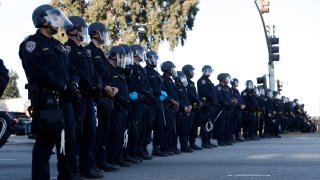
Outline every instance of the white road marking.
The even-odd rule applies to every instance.
[[[229,177],[271,177],[271,175],[256,174],[237,174],[233,175],[226,175]]]
[[[0,159],[0,161],[14,161],[18,159],[16,159]]]

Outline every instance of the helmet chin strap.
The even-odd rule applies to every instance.
[[[67,31],[67,34],[70,36],[72,36],[76,38],[81,42],[83,41],[83,37],[78,33],[80,32],[73,34]]]
[[[48,25],[43,25],[42,23],[41,27],[45,28],[49,28],[51,32],[51,35],[57,34],[58,30],[57,30],[54,28],[53,27],[49,22]]]
[[[104,42],[105,41],[101,40],[100,36],[101,37],[100,35],[97,37],[92,36],[91,38],[94,39],[100,43],[100,45],[104,44]]]

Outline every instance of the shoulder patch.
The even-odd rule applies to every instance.
[[[65,46],[68,54],[71,52],[71,46]]]
[[[243,92],[243,96],[246,96],[248,94],[245,92]]]
[[[202,84],[206,84],[206,80],[202,80],[201,82]]]
[[[221,86],[219,86],[218,85],[217,90],[221,91]]]
[[[27,51],[30,53],[34,52],[33,51],[36,47],[36,43],[33,41],[28,41],[25,46]]]

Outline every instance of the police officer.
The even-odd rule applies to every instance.
[[[237,89],[239,82],[240,81],[236,78],[233,78],[231,82],[231,89],[232,95],[234,99],[232,104],[231,117],[230,115],[231,121],[235,122],[234,123],[234,127],[233,131],[235,140],[239,142],[243,142],[244,141],[240,136],[241,128],[242,124],[241,119],[242,111],[245,107],[245,105],[243,99],[240,94],[239,90]]]
[[[243,133],[245,140],[249,141],[250,140],[255,140],[253,134],[254,136],[254,128],[256,124],[256,116],[255,114],[258,108],[258,104],[257,99],[255,95],[253,82],[251,80],[247,80],[246,83],[246,89],[241,92],[241,96],[243,97],[245,104],[246,107],[243,118],[244,125],[243,129],[244,133]]]
[[[107,140],[108,154],[108,158],[111,164],[117,164],[122,167],[130,167],[132,163],[124,161],[124,149],[121,149],[121,147],[126,148],[127,144],[127,139],[125,139],[124,135],[126,131],[127,127],[128,111],[127,112],[129,101],[129,94],[126,79],[123,73],[123,70],[126,66],[126,51],[120,46],[113,46],[108,52],[108,57],[110,74],[112,78],[111,81],[111,86],[119,88],[119,93],[114,96],[114,110],[112,111],[110,127],[110,134]]]
[[[164,108],[166,124],[165,131],[165,144],[162,150],[163,151],[167,153],[168,155],[181,154],[180,150],[177,147],[177,133],[175,115],[175,111],[179,109],[179,104],[177,101],[177,97],[175,89],[174,83],[171,77],[176,77],[177,73],[175,69],[175,65],[170,61],[166,61],[161,64],[161,70],[163,73],[162,77],[163,79],[164,86],[164,90],[167,94],[167,98],[164,101]]]
[[[260,124],[261,115],[262,111],[262,106],[261,102],[259,98],[260,98],[260,92],[257,87],[254,87],[254,93],[256,98],[257,104],[257,108],[255,112],[255,124],[253,132],[253,138],[256,140],[260,140],[260,136],[258,136],[258,132]]]
[[[126,60],[125,61],[126,63],[125,68],[118,68],[118,69],[126,79],[130,77],[132,75],[133,71],[133,53],[129,45],[125,44],[121,44],[118,46],[120,46],[124,49],[126,54],[125,58]],[[123,146],[120,151],[124,159],[124,161],[129,162],[135,164],[142,162],[142,158],[138,157],[139,156],[132,157],[130,154],[130,148],[127,147],[129,146]],[[136,141],[138,136],[136,132],[133,127],[137,127],[135,126],[137,125],[130,122],[131,118],[128,118],[127,121],[126,127],[128,135],[128,143],[126,144],[129,144],[129,142],[134,142]],[[128,114],[132,113],[131,112],[131,101],[126,108]]]
[[[1,98],[9,81],[9,77],[8,70],[4,64],[2,59],[0,59],[0,96]],[[10,137],[11,133],[11,126],[9,121],[8,120],[4,120],[6,121],[0,123],[0,131],[6,130],[5,131],[0,137],[0,148],[4,145],[9,137]],[[3,128],[8,127],[5,129]]]
[[[58,179],[76,179],[73,175],[74,160],[70,156],[72,149],[67,149],[73,145],[71,136],[72,132],[73,113],[71,103],[64,98],[60,98],[60,95],[64,97],[74,97],[76,90],[72,84],[73,80],[71,76],[70,62],[66,48],[57,40],[51,36],[56,34],[59,28],[68,29],[72,27],[72,23],[67,19],[61,11],[48,4],[45,4],[38,7],[33,11],[32,18],[34,26],[38,28],[37,33],[26,38],[20,45],[19,54],[26,75],[28,80],[29,90],[31,93],[31,104],[33,108],[32,119],[32,131],[35,135],[36,139],[33,150],[32,161],[32,179],[40,179],[38,180],[50,179],[50,175],[49,160],[55,143],[57,148],[61,152],[58,152]],[[61,129],[65,127],[66,135],[66,140],[67,144],[65,149],[62,141],[64,137]]]
[[[190,113],[189,118],[190,118],[189,122],[189,127],[190,131],[189,136],[189,146],[194,150],[201,150],[203,149],[194,142],[196,142],[196,138],[198,134],[198,128],[200,125],[199,113],[200,105],[201,105],[198,94],[196,88],[195,83],[191,80],[194,76],[194,68],[192,65],[188,64],[182,67],[182,71],[186,76],[188,82],[187,89],[188,97],[192,106],[192,110]]]
[[[189,115],[192,110],[192,106],[189,100],[186,87],[187,87],[188,83],[187,79],[184,73],[180,71],[177,72],[177,77],[175,77],[175,84],[177,95],[177,100],[179,103],[179,108],[176,113],[176,119],[177,131],[179,136],[180,146],[180,151],[182,152],[186,152],[188,153],[193,152],[193,149],[189,147],[188,143],[189,139],[190,129],[189,123],[190,125],[190,120]]]
[[[113,165],[107,162],[107,152],[106,139],[108,138],[110,126],[111,117],[111,113],[113,109],[113,102],[112,98],[118,93],[118,88],[110,86],[110,78],[111,78],[107,59],[101,47],[108,44],[108,32],[104,24],[100,22],[95,22],[89,25],[88,31],[91,41],[85,48],[89,50],[93,59],[94,67],[101,78],[103,90],[102,91],[102,97],[98,100],[97,105],[97,111],[98,125],[96,135],[96,163],[98,168],[107,171],[119,171],[119,165]]]
[[[213,124],[214,122],[213,121],[215,117],[216,110],[217,100],[216,92],[214,88],[214,85],[209,78],[211,75],[213,71],[212,67],[209,65],[204,65],[202,69],[202,73],[203,73],[202,77],[197,81],[197,87],[200,101],[201,101],[203,105],[200,110],[201,124],[201,129],[200,134],[202,142],[202,147],[205,148],[213,148],[217,146],[209,141],[212,137]]]
[[[269,138],[271,137],[272,125],[273,121],[275,117],[276,112],[274,110],[274,104],[272,100],[273,94],[271,90],[270,89],[266,89],[265,94],[264,102],[266,109],[265,117],[264,124],[265,122],[264,131],[264,137]]]
[[[167,93],[163,90],[163,80],[161,76],[156,70],[155,68],[157,67],[158,61],[158,57],[157,53],[151,50],[146,53],[147,60],[146,58],[146,65],[145,69],[147,73],[149,83],[153,93],[154,98],[150,103],[149,105],[150,109],[149,117],[151,117],[153,122],[153,146],[152,155],[155,156],[167,156],[167,154],[161,150],[164,146],[164,131],[166,124],[164,114],[163,103],[162,101],[167,97]],[[149,136],[151,132],[148,132]]]
[[[231,103],[231,92],[229,88],[227,86],[229,79],[228,81],[229,78],[227,73],[220,73],[217,77],[218,81],[219,79],[219,84],[215,86],[216,93],[217,97],[217,112],[219,116],[214,123],[217,140],[219,146],[233,145],[230,141],[230,137],[232,133],[231,128],[230,117]]]
[[[5,89],[8,83],[10,78],[9,77],[9,73],[7,72],[9,72],[5,65],[4,64],[2,59],[0,59],[0,97],[2,96]]]
[[[94,105],[94,101],[99,99],[102,92],[102,88],[101,79],[97,72],[95,71],[92,58],[91,51],[84,48],[81,44],[83,38],[81,38],[84,32],[83,28],[86,28],[86,23],[77,17],[71,17],[75,22],[75,27],[67,31],[68,40],[65,44],[68,48],[71,60],[75,66],[75,70],[79,78],[79,84],[78,84],[81,95],[79,102],[74,102],[75,116],[77,121],[78,131],[77,138],[79,157],[79,167],[80,173],[83,177],[90,178],[103,178],[103,171],[96,167],[96,150],[95,146],[96,132],[96,119]]]
[[[135,156],[137,155],[143,159],[148,160],[152,159],[147,150],[146,146],[150,143],[150,139],[147,138],[147,134],[146,129],[147,131],[148,117],[148,108],[146,102],[152,99],[152,91],[150,91],[147,75],[140,63],[144,61],[145,57],[145,52],[141,45],[137,44],[134,44],[130,46],[133,53],[134,64],[132,68],[132,75],[127,78],[130,93],[129,97],[132,101],[131,113],[132,123],[137,123],[138,127],[138,132],[139,136],[137,144],[132,146],[132,155]]]
[[[275,91],[273,93],[273,99],[272,97],[274,107],[274,111],[276,112],[275,118],[272,122],[271,129],[271,136],[275,137],[276,138],[281,138],[281,136],[279,136],[279,126],[281,121],[283,109],[281,99],[280,101],[280,96],[279,92]]]
[[[257,88],[259,92],[258,102],[260,107],[259,112],[258,127],[259,136],[260,138],[264,138],[264,134],[263,130],[265,125],[266,117],[266,105],[267,107],[266,101],[265,90],[263,86],[258,86]]]

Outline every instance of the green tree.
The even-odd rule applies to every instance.
[[[15,71],[11,70],[10,69],[9,74],[10,79],[8,84],[4,92],[2,97],[0,98],[2,99],[19,98],[21,97],[19,91],[19,90],[17,86],[17,81],[19,78],[18,74]]]
[[[99,21],[104,23],[109,30],[111,41],[111,45],[122,43],[130,44],[135,43],[139,43],[156,51],[161,41],[169,41],[171,51],[181,43],[182,47],[187,37],[187,31],[192,30],[195,18],[198,11],[198,6],[199,0],[92,0],[87,3],[85,0],[53,0],[52,4],[61,9],[68,15],[78,15],[84,17],[89,22],[94,22]]]

